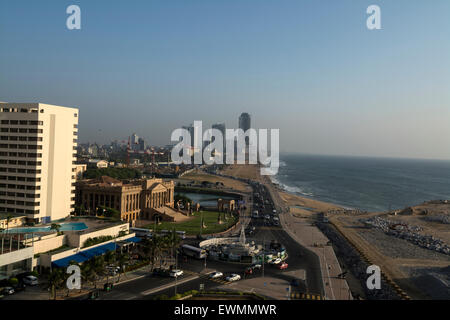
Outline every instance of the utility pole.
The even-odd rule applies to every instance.
[[[264,234],[263,241],[263,252],[262,267],[262,275],[264,279],[265,277],[264,271],[265,255],[265,236]]]
[[[177,293],[177,282],[178,276],[179,275],[175,274],[175,296]],[[176,273],[178,269],[177,267],[178,267],[177,261],[178,263],[177,255],[178,257],[178,249],[176,252],[176,265],[175,269]]]

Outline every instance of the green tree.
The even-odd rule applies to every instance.
[[[56,231],[58,234],[61,228],[61,225],[59,224],[54,223],[52,224],[50,229],[52,230],[56,230]]]
[[[119,276],[117,282],[121,281],[120,280],[121,275],[125,272],[125,267],[127,264],[129,260],[129,258],[128,254],[120,252],[117,259],[119,266],[120,270],[119,271]]]
[[[56,299],[57,293],[57,289],[59,289],[62,285],[65,279],[63,272],[63,270],[59,268],[53,268],[48,278],[48,286],[51,290],[51,296],[55,301]]]

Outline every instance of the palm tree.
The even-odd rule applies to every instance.
[[[112,251],[108,251],[104,256],[104,260],[105,262],[108,266],[114,263],[116,259],[116,257],[115,252]],[[109,270],[106,271],[107,277],[107,283],[109,283]]]
[[[51,298],[52,296],[55,301],[56,299],[56,291],[61,285],[64,281],[64,275],[62,271],[62,269],[56,268],[54,268],[51,272],[48,279],[48,286],[51,290]]]
[[[124,253],[120,253],[117,260],[118,260],[119,267],[120,267],[118,280],[116,281],[118,282],[120,281],[120,277],[123,272],[124,274],[124,269],[126,265],[126,264],[129,260],[129,258],[128,254]]]
[[[92,268],[90,263],[88,262],[84,263],[83,263],[81,267],[81,277],[83,281],[87,283],[88,282],[92,279],[93,279],[95,274],[93,269]],[[81,293],[81,288],[80,291]]]
[[[55,223],[54,222],[51,226],[50,230],[56,230],[57,233],[59,233],[60,228],[61,230],[61,225]]]
[[[13,216],[10,214],[8,214],[6,220],[7,229],[6,230],[6,234],[8,234],[10,220],[11,220]]]
[[[142,250],[144,254],[150,261],[151,265],[151,270],[149,271],[153,271],[155,263],[160,257],[163,247],[163,238],[155,234],[153,234],[151,240],[147,239],[142,243]]]
[[[176,257],[174,257],[174,250],[180,245],[181,239],[176,232],[175,227],[170,234],[168,236],[168,240],[167,244],[170,249],[171,253],[171,257],[176,259]]]
[[[104,257],[105,256],[96,256],[98,257],[94,257],[94,269],[96,274],[102,279],[102,275],[103,277],[107,274],[106,269],[106,263]],[[96,289],[96,286],[95,287]]]

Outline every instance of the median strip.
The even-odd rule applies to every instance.
[[[193,275],[191,276],[181,280],[178,280],[176,284],[173,282],[169,284],[165,285],[152,289],[146,290],[148,291],[141,292],[141,295],[145,295],[144,296],[148,295],[164,290],[176,286],[174,285],[179,285],[196,279],[200,277],[197,275]]]

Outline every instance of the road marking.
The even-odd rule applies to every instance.
[[[152,289],[146,290],[148,291],[141,292],[141,295],[145,295],[144,296],[164,290],[176,286],[174,285],[179,285],[193,280],[199,278],[199,276],[197,275],[193,275],[189,277],[181,280],[178,280],[176,284],[173,282],[169,284],[165,285]]]

